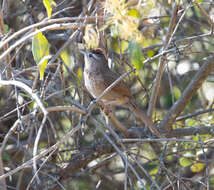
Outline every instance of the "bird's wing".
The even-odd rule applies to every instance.
[[[119,93],[120,94],[124,96],[131,97],[131,93],[129,88],[123,80],[120,81],[120,82],[116,84],[117,85],[113,87],[112,90]],[[111,85],[114,81],[118,79],[120,76],[112,71],[111,72],[111,73],[106,72],[105,74],[104,72],[104,78],[109,80],[104,80],[105,84],[105,86],[106,88]]]

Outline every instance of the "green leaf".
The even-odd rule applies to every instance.
[[[155,52],[152,50],[148,50],[147,55],[149,58],[154,56]]]
[[[181,96],[181,92],[180,89],[175,86],[173,86],[173,91],[175,100],[179,100],[177,99]]]
[[[32,97],[28,94],[20,93],[18,94],[22,96],[23,97],[30,98]]]
[[[204,169],[205,165],[206,164],[202,163],[199,162],[194,164],[191,166],[191,171],[195,173],[197,173]]]
[[[46,9],[46,11],[49,19],[51,17],[52,11],[52,5],[55,6],[56,6],[56,3],[52,0],[43,0],[43,3]]]
[[[34,35],[32,42],[32,50],[33,56],[35,61],[39,67],[40,75],[40,80],[43,80],[44,72],[47,65],[48,59],[50,58],[49,54],[49,50],[50,46],[45,36],[40,32],[38,34]]]
[[[4,152],[2,157],[3,161],[11,161],[11,158],[9,154],[5,153]]]
[[[48,102],[44,101],[43,103],[47,108],[49,106]]]
[[[198,123],[198,121],[191,118],[189,118],[185,120],[185,125],[190,126],[188,127],[193,127],[197,125]]]
[[[107,40],[108,47],[112,50],[110,51],[113,51],[119,54],[124,52],[128,47],[128,42],[124,40],[120,40],[120,44],[118,38],[112,38],[110,39],[112,40],[108,39]]]
[[[150,165],[150,167],[149,174],[152,175],[156,175],[158,172],[158,168],[156,164],[152,164],[154,165]]]
[[[4,24],[5,33],[8,33],[9,31],[9,26],[6,24]]]
[[[145,168],[148,172],[150,175],[154,175],[157,174],[158,170],[158,164],[154,162],[150,162],[152,163],[148,163],[148,165],[144,166],[147,168]]]
[[[190,159],[183,157],[181,157],[180,160],[180,165],[184,167],[189,166],[193,163],[192,162]]]
[[[128,50],[129,52],[131,64],[133,64],[137,71],[140,71],[143,66],[143,54],[140,46],[136,43],[132,41],[129,44]]]

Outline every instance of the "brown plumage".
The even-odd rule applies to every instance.
[[[119,78],[119,75],[111,70],[108,66],[108,63],[106,58],[100,49],[96,50],[84,51],[84,57],[85,61],[84,74],[85,85],[87,89],[94,98],[96,98],[108,87],[116,80]],[[137,104],[136,103],[131,94],[130,90],[126,84],[122,79],[119,83],[118,83],[104,95],[101,99],[106,105],[122,105],[128,107],[132,111],[133,111],[137,118],[139,119],[149,127],[149,128],[154,134],[159,135],[159,133],[153,123],[151,119],[147,116],[145,112],[138,108]]]

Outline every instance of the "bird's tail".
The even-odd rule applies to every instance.
[[[134,113],[136,117],[148,127],[152,133],[158,136],[161,136],[158,130],[157,129],[157,128],[150,117],[148,116],[147,115],[144,111],[139,108],[134,100],[131,100],[128,105],[129,109]]]

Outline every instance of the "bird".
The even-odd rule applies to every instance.
[[[89,93],[95,98],[99,97],[107,87],[108,87],[116,80],[120,77],[120,75],[111,70],[108,65],[108,62],[102,50],[100,49],[93,50],[80,50],[84,55],[84,60],[85,64],[83,73],[85,86]],[[138,107],[136,102],[131,93],[130,89],[124,80],[120,80],[117,84],[106,93],[102,96],[101,100],[105,105],[118,106],[122,106],[127,107],[134,113],[136,117],[140,120],[149,128],[152,133],[156,135],[160,135],[158,131],[151,118],[142,110]]]

